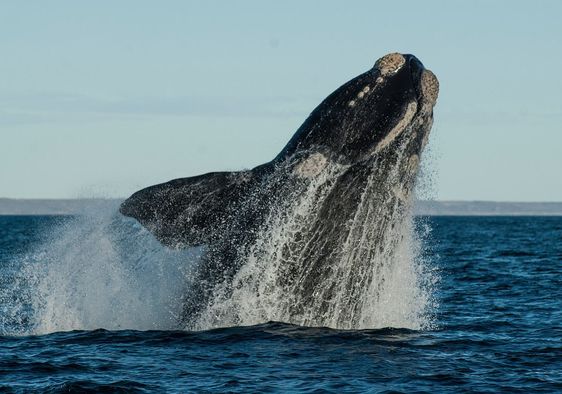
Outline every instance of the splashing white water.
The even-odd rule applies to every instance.
[[[22,263],[19,279],[13,286],[12,295],[14,306],[10,312],[13,320],[18,313],[26,316],[26,324],[12,330],[12,333],[27,334],[42,334],[56,331],[83,330],[102,328],[113,330],[124,329],[177,329],[177,318],[181,309],[181,298],[190,264],[197,258],[197,250],[176,251],[165,248],[145,229],[133,220],[125,218],[118,214],[116,205],[102,207],[98,206],[54,229],[45,242],[33,253],[28,254]]]
[[[196,322],[191,323],[189,329],[207,329],[224,326],[258,324],[269,321],[280,321],[304,325],[351,329],[394,327],[421,329],[431,326],[431,278],[421,257],[422,240],[414,228],[411,214],[393,216],[388,212],[385,220],[397,221],[389,226],[381,226],[380,213],[366,192],[352,221],[347,224],[351,230],[337,254],[336,264],[329,267],[327,280],[315,289],[312,304],[309,308],[294,309],[301,301],[299,294],[308,273],[298,267],[307,265],[301,250],[312,239],[297,239],[309,230],[320,204],[334,187],[334,180],[347,168],[331,164],[312,181],[303,193],[272,211],[256,241],[244,256],[244,263],[234,279],[231,292],[224,286],[217,286],[212,302]],[[26,256],[15,284],[0,297],[13,304],[3,312],[3,319],[11,321],[11,330],[3,323],[3,331],[12,334],[40,334],[58,331],[97,329],[177,329],[182,307],[182,297],[202,252],[201,248],[186,250],[172,250],[163,246],[144,228],[135,221],[121,216],[114,205],[96,206],[53,230],[44,244]],[[386,229],[378,245],[371,245],[374,234]],[[289,271],[296,268],[298,275],[288,282]],[[331,294],[335,294],[327,305],[322,303]]]
[[[348,235],[333,246],[328,257],[322,260],[322,269],[319,273],[310,258],[315,258],[315,252],[310,253],[309,243],[318,250],[326,241],[324,233],[313,225],[327,196],[333,189],[337,179],[348,168],[330,164],[311,182],[304,192],[293,195],[270,214],[256,241],[244,256],[242,267],[231,283],[225,282],[215,287],[211,302],[195,323],[189,324],[188,328],[203,329],[225,326],[258,324],[268,321],[280,321],[309,326],[323,326],[346,329],[358,329],[392,327],[423,329],[431,326],[432,297],[431,292],[433,280],[422,258],[423,236],[414,230],[411,195],[406,197],[407,201],[395,199],[390,205],[374,198],[373,189],[382,187],[373,176],[369,179],[354,217],[341,228],[341,232]],[[389,179],[399,180],[400,170],[397,165],[391,173],[386,174]],[[392,195],[407,195],[393,190]],[[387,186],[397,187],[390,182]]]

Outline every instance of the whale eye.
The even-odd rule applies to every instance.
[[[397,72],[405,63],[405,59],[403,55],[399,53],[391,53],[386,55],[381,58],[375,63],[374,67],[379,70],[380,74],[384,76]]]

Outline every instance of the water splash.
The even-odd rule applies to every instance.
[[[257,324],[269,321],[280,321],[306,326],[323,326],[346,329],[397,327],[422,330],[431,326],[433,276],[427,269],[427,261],[422,257],[424,233],[415,229],[412,213],[413,197],[411,186],[403,178],[405,170],[415,175],[417,168],[406,168],[410,164],[399,152],[397,160],[389,167],[380,162],[374,162],[361,192],[361,198],[351,217],[337,229],[335,238],[331,226],[339,225],[321,217],[322,206],[340,179],[350,167],[331,163],[302,190],[298,188],[287,196],[283,196],[273,203],[274,208],[260,230],[257,239],[239,259],[243,260],[240,270],[231,281],[226,280],[214,288],[212,298],[198,319],[188,324],[189,329],[208,329],[214,327]]]
[[[241,269],[232,279],[216,286],[208,307],[186,328],[201,330],[217,327],[258,324],[269,321],[279,321],[302,325],[352,329],[392,327],[423,329],[431,325],[433,275],[429,273],[423,252],[424,231],[415,228],[411,213],[412,195],[395,188],[403,184],[400,177],[404,169],[396,165],[390,169],[380,165],[371,169],[361,191],[361,197],[353,215],[338,231],[338,243],[332,246],[320,269],[310,257],[319,258],[324,231],[316,225],[321,221],[320,208],[349,167],[331,163],[302,187],[280,195],[254,242],[239,255]],[[178,329],[184,294],[204,249],[174,250],[164,247],[141,225],[118,214],[116,203],[105,206],[95,206],[52,230],[45,242],[21,261],[16,281],[0,295],[3,305],[1,331],[9,334],[38,334],[60,331],[97,329]],[[380,176],[390,180],[385,187],[381,198]],[[310,294],[304,291],[314,282],[318,284]]]
[[[197,257],[199,250],[179,251],[167,249],[161,245],[139,224],[118,214],[116,203],[105,206],[90,207],[81,215],[53,228],[43,243],[21,261],[17,277],[9,289],[5,289],[2,300],[10,299],[10,304],[3,316],[2,329],[11,334],[42,334],[56,331],[83,330],[102,328],[113,330],[122,329],[177,329],[177,317],[181,308],[181,295],[186,285],[187,272]]]

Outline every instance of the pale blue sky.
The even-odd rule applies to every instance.
[[[59,197],[127,196],[143,186],[209,171],[248,168],[273,158],[309,113],[328,94],[349,79],[371,67],[378,57],[393,51],[416,54],[438,76],[441,86],[428,157],[437,199],[466,199],[524,201],[562,201],[562,1],[402,1],[393,2],[357,1],[157,1],[2,1],[0,7],[0,197],[36,198]]]

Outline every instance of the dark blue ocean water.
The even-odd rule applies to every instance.
[[[432,228],[426,255],[440,279],[433,292],[436,301],[433,330],[417,331],[397,328],[351,331],[300,327],[274,322],[256,326],[219,329],[201,332],[164,331],[102,330],[55,332],[44,335],[13,335],[16,330],[25,333],[26,317],[26,305],[14,309],[12,303],[21,302],[18,296],[5,291],[0,308],[3,335],[0,339],[0,392],[300,392],[316,393],[333,392],[562,392],[562,217],[434,217],[425,220]],[[69,219],[58,217],[6,217],[0,217],[0,285],[4,290],[20,279],[18,265],[57,226]],[[14,310],[23,315],[15,317]]]

